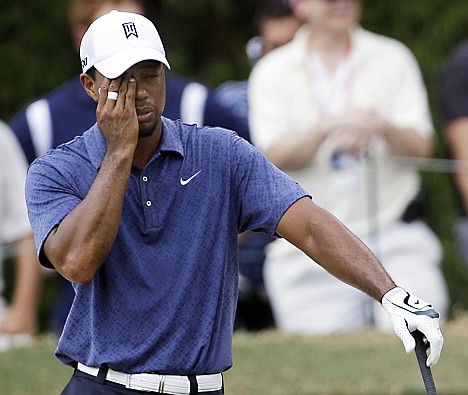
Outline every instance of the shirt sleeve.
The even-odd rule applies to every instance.
[[[395,126],[405,128],[411,128],[420,134],[426,136],[433,136],[434,132],[426,87],[422,75],[419,65],[414,55],[406,46],[399,42],[394,41],[395,45],[390,47],[388,51],[386,61],[393,66],[388,68],[384,76],[388,83],[385,84],[386,88],[382,93],[385,99],[382,103],[386,103],[386,106],[380,109],[385,117]],[[375,81],[378,81],[377,76]]]
[[[301,198],[310,195],[296,182],[289,176],[276,167],[257,149],[243,139],[233,135],[232,140],[233,153],[231,163],[237,199],[236,204],[239,220],[238,227],[240,232],[251,230],[262,231],[272,237],[275,233],[277,225],[281,218],[291,205]]]
[[[468,116],[468,41],[465,41],[458,47],[450,57],[442,72],[440,82],[440,96],[442,115],[445,122],[451,121],[457,118]]]
[[[23,109],[14,117],[10,123],[10,125],[16,136],[20,144],[28,162],[30,163],[36,158],[36,154],[29,125],[26,114],[26,109]]]
[[[47,260],[42,251],[44,243],[52,229],[56,226],[83,200],[83,196],[86,192],[81,191],[75,186],[74,175],[70,168],[76,168],[75,174],[80,174],[79,163],[72,167],[66,165],[66,158],[53,161],[49,160],[50,155],[48,154],[39,158],[30,166],[26,180],[26,199],[30,221],[34,235],[37,250],[40,263],[47,267],[52,267],[51,263]]]
[[[248,87],[249,117],[250,137],[253,144],[264,152],[275,142],[288,131],[288,121],[287,112],[289,98],[284,88],[284,76],[288,73],[282,60],[281,55],[284,51],[276,51],[277,53],[268,54],[257,63],[250,74]]]
[[[0,191],[1,195],[0,200],[0,242],[13,242],[31,231],[27,215],[24,193],[24,189],[27,166],[26,160],[17,141],[9,127],[5,123],[0,123]]]

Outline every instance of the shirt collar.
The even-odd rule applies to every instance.
[[[161,144],[159,150],[161,152],[174,152],[179,154],[184,158],[184,147],[181,138],[182,134],[178,132],[180,127],[181,127],[181,123],[172,121],[169,119],[161,116],[162,122],[162,139]]]
[[[184,151],[180,133],[178,133],[178,124],[162,116],[162,140],[159,148],[155,154],[166,152],[173,152],[178,154],[184,158]],[[96,123],[88,130],[84,134],[84,138],[91,162],[96,169],[99,169],[106,152],[106,143]]]
[[[310,31],[310,27],[306,24],[305,24],[298,30],[290,44],[294,49],[293,53],[295,54],[299,61],[304,62],[308,56],[308,52],[307,48]],[[351,44],[351,48],[354,48],[356,42],[360,37],[363,30],[360,24],[356,24],[350,31]]]

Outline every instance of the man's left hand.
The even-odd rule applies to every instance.
[[[417,329],[425,335],[430,347],[430,352],[426,362],[426,366],[430,367],[436,364],[440,356],[444,340],[439,325],[439,313],[434,309],[432,305],[410,294],[400,287],[395,287],[386,293],[382,299],[382,305],[389,315],[395,332],[399,336],[403,343],[407,353],[411,352],[415,347],[415,341],[411,333]]]

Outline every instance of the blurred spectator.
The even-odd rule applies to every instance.
[[[41,272],[36,256],[33,237],[27,215],[24,193],[24,188],[27,166],[23,153],[9,127],[4,123],[0,121],[0,351],[4,351],[12,347],[29,345],[38,330],[38,307],[41,279]],[[3,267],[6,259],[15,261],[15,272],[12,298],[9,307],[3,296],[5,289]]]
[[[274,239],[262,233],[246,232],[239,237],[239,269],[240,273],[239,286],[239,300],[236,317],[236,329],[242,328],[249,330],[258,330],[273,326],[274,323],[269,302],[264,289],[263,272],[263,265],[265,257],[264,249],[267,244]],[[255,28],[258,35],[249,40],[246,46],[246,52],[251,64],[254,65],[261,57],[292,40],[301,23],[292,13],[290,8],[281,0],[264,0],[259,4],[255,18]],[[248,85],[248,80],[242,81],[227,81],[217,88],[216,94],[221,104],[230,109],[245,122],[246,128],[248,127],[248,101],[247,97]]]
[[[83,91],[78,75],[73,79],[30,104],[16,115],[10,123],[20,142],[29,162],[32,162],[35,158],[62,143],[72,140],[75,136],[80,135],[96,122],[96,103]],[[219,104],[214,93],[204,85],[177,75],[172,70],[166,74],[166,105],[163,115],[170,118],[200,125],[219,126],[234,130],[242,137],[249,139],[248,126],[237,117],[228,109]],[[144,0],[72,0],[69,17],[71,25],[74,48],[78,51],[81,39],[88,26],[98,17],[114,9],[144,14]],[[74,296],[73,288],[65,279],[62,283],[58,300],[50,319],[49,330],[59,335],[61,332]]]
[[[273,50],[291,41],[301,24],[301,22],[293,15],[289,6],[282,0],[263,0],[258,7],[257,12],[254,19],[255,23],[255,29],[258,35],[249,40],[246,46],[246,52],[249,60],[252,66],[262,57]],[[248,80],[242,81],[228,81],[219,86],[215,91],[221,103],[230,108],[248,124],[248,114],[247,91]]]
[[[253,69],[249,82],[250,121],[252,141],[280,168],[288,173],[310,192],[317,203],[333,213],[373,250],[395,281],[407,284],[408,290],[433,301],[444,318],[448,308],[448,297],[445,282],[440,269],[442,249],[437,237],[422,219],[419,176],[414,169],[402,166],[395,158],[399,156],[426,157],[432,153],[434,131],[428,105],[427,94],[417,62],[408,48],[396,40],[366,31],[358,23],[362,3],[358,0],[291,0],[291,6],[296,16],[306,22],[291,42],[262,58]],[[391,329],[379,306],[364,294],[338,282],[318,265],[311,265],[306,255],[279,238],[268,246],[264,273],[266,286],[278,327],[291,332],[317,334],[352,331],[372,324],[383,330]]]
[[[458,45],[449,58],[442,73],[440,87],[440,94],[442,114],[444,123],[444,134],[449,148],[450,156],[456,160],[464,161],[468,164],[468,40],[466,40]],[[456,243],[460,254],[463,259],[466,266],[468,269],[468,165],[464,165],[466,166],[452,176],[458,193],[458,201],[461,219],[457,222],[454,230]]]

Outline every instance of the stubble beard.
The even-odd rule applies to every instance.
[[[140,124],[139,127],[139,138],[145,138],[149,137],[154,133],[156,126],[157,122],[155,121],[154,121],[149,124]]]

